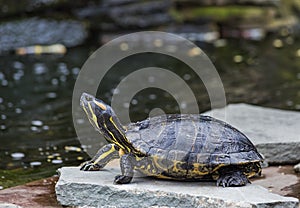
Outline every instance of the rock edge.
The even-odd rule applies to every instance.
[[[112,207],[165,207],[245,207],[269,208],[276,207],[295,208],[299,206],[298,198],[286,197],[271,193],[266,189],[260,186],[252,184],[242,187],[232,187],[228,188],[216,187],[215,183],[201,182],[181,182],[175,181],[157,180],[150,178],[146,178],[136,177],[131,184],[121,185],[113,185],[113,177],[119,173],[119,168],[108,168],[102,171],[92,172],[86,172],[80,171],[78,167],[65,167],[58,170],[60,177],[58,182],[55,187],[58,201],[63,205],[70,206]]]

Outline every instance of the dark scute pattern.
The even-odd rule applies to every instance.
[[[172,135],[165,135],[165,136],[160,139],[162,140],[157,141],[157,146],[163,149],[171,149],[172,146],[173,148],[175,141],[176,143],[176,139],[174,135],[175,134],[170,134]]]
[[[252,161],[258,161],[262,160],[261,156],[248,138],[242,133],[233,127],[226,123],[208,116],[194,115],[167,115],[167,117],[159,116],[155,117],[139,122],[130,124],[128,127],[127,136],[130,142],[144,154],[151,155],[162,155],[162,157],[172,161],[178,161],[187,162],[190,164],[194,163],[207,164],[235,164],[246,163]],[[132,137],[133,132],[138,134],[141,141],[137,141],[137,136]]]
[[[168,160],[173,161],[188,161],[189,155],[189,153],[184,151],[176,150],[170,150],[168,153],[167,158]]]
[[[211,154],[209,153],[200,153],[202,154],[195,153],[191,153],[189,154],[188,163],[191,164],[195,163],[204,164],[209,164],[210,162],[210,158]]]
[[[130,138],[130,140],[129,140],[131,144],[133,144],[134,148],[142,152],[149,152],[149,151],[151,147],[151,145],[150,145],[144,141],[144,140],[140,138],[140,134],[137,132],[133,132],[135,131],[128,133],[126,134],[128,135],[126,135],[128,139]]]
[[[149,149],[148,154],[151,155],[155,155],[161,158],[167,158],[167,154],[168,156],[167,152],[169,151],[165,150],[162,150],[164,149],[158,148],[153,147]]]
[[[231,161],[231,155],[225,154],[211,154],[210,157],[210,162],[212,165],[223,164],[232,164]]]

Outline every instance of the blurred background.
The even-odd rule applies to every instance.
[[[71,111],[72,107],[72,94],[75,81],[81,67],[90,55],[103,44],[121,35],[139,31],[154,30],[169,32],[182,36],[196,43],[211,59],[219,73],[225,87],[227,103],[248,103],[263,106],[300,111],[300,0],[156,0],[89,0],[85,1],[57,0],[0,0],[0,189],[53,175],[58,167],[70,165],[78,165],[90,157],[83,150],[91,147],[80,145],[74,130]],[[171,69],[186,81],[196,95],[202,113],[210,109],[209,98],[201,81],[185,64],[171,57],[159,54],[139,54],[124,59],[112,67],[99,88],[97,96],[109,103],[114,89],[123,77],[136,69],[153,66]],[[145,119],[153,108],[161,108],[167,113],[178,113],[179,108],[173,97],[164,91],[153,89],[146,89],[137,94],[129,105],[131,119],[135,121]],[[80,122],[87,122],[84,117]],[[94,131],[92,127],[86,131]],[[105,143],[99,142],[99,147]]]

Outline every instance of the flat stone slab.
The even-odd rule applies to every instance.
[[[106,207],[204,207],[238,207],[249,208],[258,207],[269,208],[274,207],[278,208],[282,207],[287,208],[298,208],[299,204],[298,198],[286,197],[271,193],[266,189],[260,186],[252,184],[242,187],[232,187],[226,188],[220,187],[216,187],[215,183],[203,182],[183,182],[162,180],[158,180],[151,178],[135,177],[131,184],[121,185],[113,185],[114,176],[120,173],[119,168],[109,167],[102,171],[88,172],[80,171],[78,167],[65,167],[59,169],[60,177],[58,182],[55,187],[56,191],[57,199],[62,205],[71,206]]]
[[[260,153],[262,153],[269,164],[288,164],[300,162],[300,113],[295,111],[289,111],[244,104],[231,104],[222,109],[214,109],[203,114],[209,115],[222,120],[232,125],[248,136],[250,140],[254,143]],[[225,117],[223,116],[225,111]]]

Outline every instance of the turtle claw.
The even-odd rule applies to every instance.
[[[234,172],[228,173],[224,175],[222,175],[218,178],[217,182],[217,186],[223,185],[221,186],[225,187],[230,187],[243,186],[247,184],[247,183],[251,183],[247,177],[241,172],[237,171],[239,172]]]
[[[217,184],[215,185],[219,186],[223,186],[225,189],[226,185],[226,184],[224,180],[220,180],[220,177],[217,181]]]
[[[122,175],[118,175],[115,177],[114,184],[126,184],[130,183],[133,177]]]
[[[101,168],[101,166],[97,164],[93,164],[95,163],[92,161],[87,161],[83,163],[80,165],[80,170],[85,171],[99,171]]]

